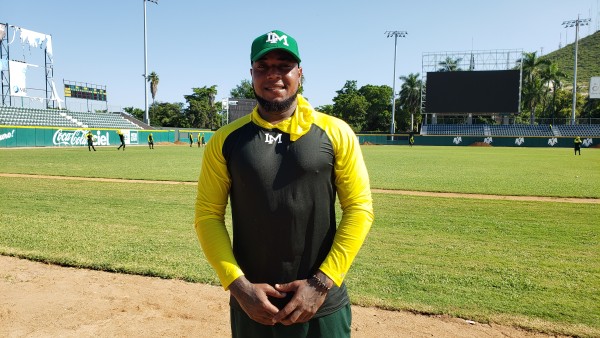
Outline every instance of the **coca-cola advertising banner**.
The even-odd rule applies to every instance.
[[[118,145],[120,141],[116,130],[73,129],[19,128],[0,128],[0,147],[30,147],[53,146],[59,147],[70,146],[87,146],[87,134],[89,130],[93,136],[93,142],[95,146],[105,146]],[[138,130],[127,130],[123,129],[122,131],[126,144],[138,144]]]
[[[120,140],[116,129],[92,129],[82,128],[78,129],[62,128],[39,128],[17,127],[0,125],[0,148],[21,147],[71,147],[82,146],[87,147],[87,134],[89,130],[93,136],[93,144],[96,146],[115,146],[120,144]],[[175,136],[174,131],[138,130],[121,129],[126,145],[132,145],[145,144],[149,133],[153,133],[154,142],[175,142]]]
[[[67,130],[59,129],[54,133],[53,137],[52,142],[54,146],[87,146],[87,139],[86,137],[87,131],[82,129],[74,130]],[[110,140],[110,135],[108,131],[105,131],[103,135],[101,131],[91,132],[94,136],[94,145],[111,145]]]

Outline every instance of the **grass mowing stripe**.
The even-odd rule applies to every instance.
[[[372,188],[444,192],[491,194],[497,195],[546,196],[600,198],[600,149],[584,149],[581,156],[574,156],[570,148],[506,148],[484,147],[413,147],[387,146],[364,146],[363,152],[370,176]]]
[[[369,170],[372,188],[423,191],[490,194],[497,195],[541,196],[600,198],[600,150],[584,148],[581,156],[574,156],[570,148],[506,148],[484,147],[441,147],[363,146],[362,150]],[[160,146],[153,151],[145,147],[128,147],[126,151],[117,151],[115,147],[102,147],[96,152],[89,152],[84,148],[0,149],[0,172],[74,176],[155,180],[196,181],[204,148],[192,148],[185,146]]]
[[[399,190],[371,189],[373,193],[409,195],[419,196],[438,197],[457,198],[480,199],[508,200],[519,201],[534,201],[555,202],[578,203],[583,203],[600,204],[600,199],[586,198],[567,198],[555,197],[533,196],[517,196],[495,195],[472,194],[458,193],[426,192]],[[167,181],[141,180],[125,179],[103,178],[82,177],[62,176],[39,175],[29,174],[14,174],[0,173],[0,177],[8,177],[21,178],[63,180],[88,181],[123,183],[161,184],[170,184],[175,185],[179,184],[192,185],[197,185],[197,182]]]
[[[539,325],[538,320],[551,322],[560,327],[560,332],[597,336],[600,332],[600,251],[598,225],[589,220],[600,219],[600,205],[574,205],[557,203],[522,202],[436,198],[375,194],[377,220],[348,277],[353,300],[361,304],[404,309],[429,313],[441,313],[483,321],[507,322],[542,331],[548,324]],[[583,323],[586,329],[578,330]]]
[[[216,280],[210,267],[204,262],[193,227],[193,202],[197,187],[181,185],[144,185],[128,183],[118,183],[20,179],[0,179],[0,188],[3,192],[3,202],[0,208],[0,249],[2,253],[27,257],[63,265],[172,278],[179,278],[190,281],[215,283]]]
[[[598,226],[589,220],[600,219],[600,206],[557,203],[500,201],[421,197],[374,193],[376,221],[347,279],[353,302],[365,305],[378,305],[386,308],[448,314],[461,317],[528,327],[538,330],[591,336],[600,334],[599,281],[600,272]],[[172,185],[27,179],[23,178],[0,178],[0,189],[3,193],[3,202],[0,206],[0,253],[68,265],[212,283],[217,283],[214,273],[201,254],[193,229],[193,206],[195,187],[191,185]]]

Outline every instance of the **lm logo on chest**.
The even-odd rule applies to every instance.
[[[277,133],[276,135],[265,133],[265,143],[271,144],[278,143],[282,143],[282,135],[281,133]]]

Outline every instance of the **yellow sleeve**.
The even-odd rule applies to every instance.
[[[334,168],[335,172],[335,183],[342,210],[342,217],[337,229],[332,247],[319,269],[332,279],[336,285],[340,286],[344,279],[353,261],[362,245],[373,222],[374,217],[368,172],[362,156],[359,142],[354,133],[346,123],[340,120],[329,117],[322,125],[333,142],[335,158]]]
[[[230,238],[225,225],[225,212],[228,201],[231,182],[228,172],[225,159],[222,152],[222,146],[230,128],[226,128],[215,133],[208,144],[204,153],[198,185],[197,197],[195,207],[195,229],[202,249],[208,261],[215,270],[225,291],[235,279],[244,274],[240,268],[234,256]]]

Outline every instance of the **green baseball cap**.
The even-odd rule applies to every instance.
[[[274,50],[283,50],[289,53],[300,63],[301,59],[299,54],[297,42],[293,37],[279,30],[274,30],[260,36],[253,41],[251,51],[251,60],[252,62],[256,61],[266,54]]]

